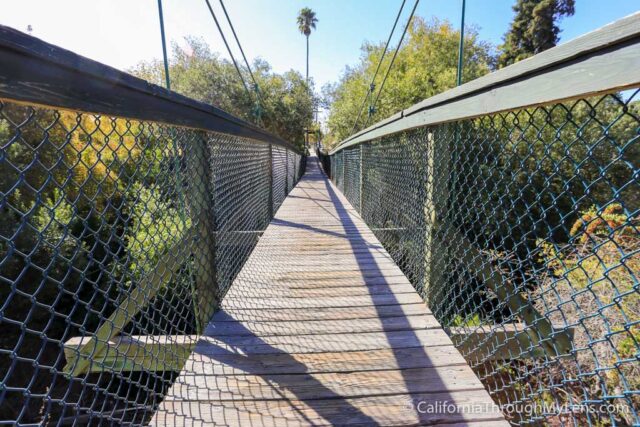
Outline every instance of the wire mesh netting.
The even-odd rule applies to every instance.
[[[0,313],[0,424],[143,424],[148,421],[190,351],[185,342],[198,335],[240,269],[273,215],[304,169],[302,156],[283,146],[232,136],[155,123],[20,105],[4,101],[0,103],[0,288],[2,305]]]
[[[274,209],[277,209],[283,202],[287,194],[287,170],[286,149],[275,145],[272,149],[272,159],[273,157],[272,166],[273,180],[272,185],[273,203]]]
[[[344,179],[343,190],[345,195],[354,207],[359,208],[360,206],[360,189],[361,185],[360,180],[360,167],[361,145],[353,148],[344,149]]]
[[[344,151],[341,151],[332,156],[332,164],[331,169],[333,174],[332,177],[337,187],[342,191],[344,191]]]
[[[514,424],[544,423],[581,425],[640,424],[640,108],[638,90],[528,109],[518,110],[400,132],[338,151],[330,158],[331,177],[374,232],[416,288],[493,397]],[[356,160],[361,149],[362,164]]]

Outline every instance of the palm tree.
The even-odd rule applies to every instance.
[[[306,36],[306,45],[307,49],[306,62],[306,80],[308,84],[309,72],[309,37],[312,31],[312,29],[316,29],[316,24],[318,20],[314,11],[307,7],[301,9],[297,18],[297,22],[299,31]]]

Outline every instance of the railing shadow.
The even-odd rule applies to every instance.
[[[221,335],[216,332],[215,324],[211,326],[195,350],[200,360],[191,363],[216,364],[223,367],[223,372],[217,372],[213,375],[204,375],[200,378],[201,384],[197,386],[196,393],[206,393],[207,400],[218,401],[267,400],[280,402],[261,414],[254,420],[250,420],[246,415],[229,410],[230,405],[220,404],[226,408],[217,419],[226,425],[243,425],[262,426],[271,417],[270,425],[286,425],[288,421],[297,425],[301,420],[310,424],[317,424],[321,419],[334,425],[344,424],[345,414],[363,424],[375,425],[375,421],[352,405],[343,397],[315,378],[312,371],[288,352],[270,344],[228,313],[224,325],[233,329],[234,333],[230,335]],[[255,360],[257,354],[277,362],[277,366],[270,366]],[[238,405],[245,410],[251,412],[251,403]],[[322,400],[332,400],[332,406],[323,405]],[[286,366],[286,373],[277,373],[281,366]],[[291,412],[297,413],[297,417],[291,419]],[[280,405],[280,413],[273,409]],[[342,411],[335,411],[336,406],[340,407]],[[177,384],[182,380],[178,377]],[[254,409],[259,412],[259,406]]]
[[[383,321],[382,326],[393,352],[396,363],[402,374],[404,380],[407,393],[419,393],[423,390],[412,390],[412,386],[416,383],[411,379],[414,372],[410,370],[412,366],[404,354],[394,347],[391,337],[400,327],[408,333],[410,342],[423,343],[406,315],[400,319],[401,325],[394,325],[394,329],[386,328]],[[359,232],[348,210],[334,189],[328,178],[325,182],[326,189],[339,215],[342,224],[345,229],[351,230],[350,235],[364,241],[364,237]],[[354,255],[361,270],[368,270],[380,276],[384,275],[371,251],[354,251]],[[400,304],[387,281],[383,281],[383,288],[387,289],[385,293],[369,293],[373,304],[380,315],[380,307],[389,304]],[[447,385],[440,376],[435,376],[429,386],[433,390],[437,390],[447,393]],[[415,348],[419,358],[424,360],[428,366],[434,366],[423,344]],[[349,239],[350,246],[355,249],[357,240]],[[454,401],[453,396],[446,395],[446,401]],[[421,414],[416,410],[416,416],[421,419]],[[317,160],[316,167],[320,170]],[[434,368],[435,373],[438,370]]]
[[[196,347],[192,356],[174,385],[174,397],[192,398],[194,393],[197,400],[216,401],[216,414],[201,414],[205,418],[215,417],[216,422],[233,425],[264,425],[265,419],[271,419],[270,425],[286,425],[289,420],[296,425],[301,421],[311,424],[326,422],[336,425],[343,424],[346,416],[364,424],[375,425],[375,420],[350,404],[346,399],[315,378],[305,364],[300,362],[290,353],[269,343],[261,336],[244,326],[245,318],[235,319],[232,315],[222,310],[215,315],[216,320],[210,324]],[[282,408],[280,415],[272,408],[254,419],[242,413],[233,410],[241,406],[245,412],[252,412],[251,404],[245,403],[238,405],[236,401],[251,401],[258,399],[277,401]],[[272,372],[269,368],[255,361],[257,354],[278,361],[278,366],[286,366],[285,373]],[[223,367],[225,371],[208,374],[206,365]],[[218,331],[220,324],[234,333],[226,335]],[[282,220],[274,220],[278,225],[295,226]],[[255,273],[259,274],[261,260],[256,260],[257,265]],[[250,318],[253,310],[248,308],[244,311]],[[192,415],[193,422],[206,421]],[[298,352],[308,352],[303,343]],[[198,379],[189,378],[189,372],[198,375]],[[343,234],[327,232],[332,235],[344,238]],[[291,419],[291,412],[297,413],[296,419]],[[252,265],[248,262],[245,268],[251,269]],[[189,364],[203,364],[200,366],[189,366]],[[272,334],[277,334],[278,330],[271,330]],[[233,405],[224,403],[234,401]],[[341,409],[336,411],[336,405]],[[334,350],[339,353],[340,348]]]
[[[380,249],[380,245],[372,245],[361,233],[351,217],[348,209],[322,174],[316,161],[310,161],[303,181],[323,181],[339,223],[335,231],[279,219],[275,220],[274,224],[342,238],[349,242],[351,249],[349,255],[329,255],[329,264],[342,256],[354,256],[362,279],[376,277],[376,286],[365,285],[368,291],[366,307],[374,306],[376,333],[383,335],[386,342],[363,350],[387,349],[395,360],[381,367],[373,365],[353,351],[351,343],[356,337],[351,330],[341,330],[345,322],[323,321],[325,330],[314,329],[309,322],[301,327],[301,320],[314,321],[319,310],[356,310],[362,307],[362,297],[358,306],[351,306],[349,292],[340,302],[340,308],[315,307],[313,303],[297,308],[295,292],[266,280],[262,283],[255,282],[252,286],[267,286],[267,290],[255,297],[251,286],[225,298],[234,298],[233,312],[221,311],[216,314],[174,386],[174,398],[208,403],[209,414],[202,414],[208,406],[199,406],[200,418],[192,411],[192,419],[198,423],[202,417],[214,418],[219,423],[252,426],[297,424],[301,421],[308,424],[329,423],[336,426],[348,423],[378,425],[372,414],[388,417],[383,408],[367,408],[367,414],[350,400],[362,397],[397,395],[407,398],[404,410],[414,412],[403,416],[416,422],[433,421],[433,415],[420,413],[410,400],[413,394],[418,396],[437,392],[439,400],[454,401],[424,346],[441,343],[426,344],[410,321],[402,306],[374,255]],[[357,366],[356,373],[386,370],[400,373],[400,383],[371,386],[368,379],[359,384],[350,377],[354,372],[325,367],[306,355],[312,353],[331,353],[352,370]],[[265,298],[279,298],[277,307],[292,307],[267,309],[280,312],[277,321],[260,322],[266,307]],[[263,259],[256,259],[244,267],[251,270],[250,277],[260,275],[261,269],[270,263],[270,255],[267,251]],[[416,370],[434,369],[428,384],[422,384],[416,378]],[[259,405],[266,400],[270,401],[268,409]],[[299,271],[301,279],[312,273]],[[296,312],[289,319],[287,312]],[[366,334],[371,331],[361,330],[359,334]],[[319,342],[318,334],[325,334]]]

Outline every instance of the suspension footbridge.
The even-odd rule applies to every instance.
[[[0,208],[4,219],[0,232],[0,332],[0,407],[11,409],[2,424],[93,425],[423,425],[640,424],[639,325],[639,159],[640,15],[635,14],[567,43],[426,100],[352,135],[328,152],[311,153],[223,111],[173,92],[0,25]],[[534,411],[506,410],[511,405],[530,405]]]

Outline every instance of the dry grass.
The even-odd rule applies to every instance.
[[[559,359],[550,368],[549,373],[553,382],[566,384],[566,402],[579,403],[588,400],[601,400],[627,409],[640,408],[640,365],[638,359],[640,352],[640,238],[637,220],[622,215],[619,205],[612,205],[599,214],[592,210],[584,213],[572,228],[573,244],[559,249],[546,242],[540,242],[542,260],[549,269],[534,296],[535,306],[555,324],[574,328],[573,352],[572,357]],[[606,413],[597,414],[598,424],[607,425],[613,417],[618,423],[631,424],[635,421],[632,415],[621,412],[616,414]]]

